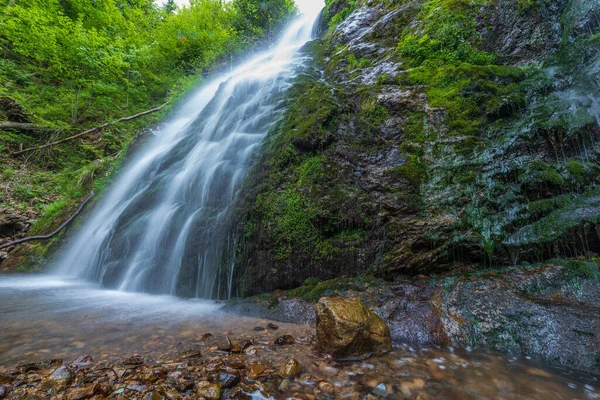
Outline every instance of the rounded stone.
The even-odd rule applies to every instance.
[[[282,366],[279,372],[279,374],[283,377],[289,378],[297,375],[302,371],[302,367],[300,363],[296,360],[292,358],[291,358]]]
[[[45,380],[44,385],[45,387],[49,387],[57,391],[61,391],[65,389],[69,386],[73,379],[73,373],[65,366],[60,366]]]
[[[361,359],[376,354],[388,352],[392,349],[390,327],[376,314],[367,308],[360,299],[344,298],[330,298],[324,297],[319,300],[315,307],[317,330],[317,346],[323,352],[337,359]]]

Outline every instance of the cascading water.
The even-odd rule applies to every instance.
[[[56,273],[80,277],[100,282],[103,286],[122,290],[212,298],[231,293],[233,271],[229,271],[227,279],[221,279],[222,257],[228,245],[226,217],[254,154],[265,136],[281,116],[283,96],[303,61],[297,50],[311,38],[315,21],[322,5],[310,2],[297,4],[302,14],[289,28],[279,42],[272,50],[250,60],[228,74],[206,85],[186,102],[178,113],[158,131],[156,136],[125,166],[124,171],[67,244],[56,262]]]

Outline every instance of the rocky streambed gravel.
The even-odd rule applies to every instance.
[[[133,354],[107,361],[96,361],[92,355],[83,355],[73,360],[54,359],[6,368],[0,375],[0,398],[15,399],[140,399],[149,400],[172,399],[333,399],[337,398],[360,399],[477,399],[520,398],[535,399],[600,398],[596,378],[579,373],[542,368],[526,359],[519,359],[497,353],[477,353],[451,348],[414,348],[408,345],[397,345],[391,353],[362,360],[338,362],[319,352],[310,328],[301,324],[296,332],[286,332],[272,323],[268,329],[265,323],[236,336],[198,332],[175,352],[148,351],[142,354]]]

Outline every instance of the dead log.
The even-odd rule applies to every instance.
[[[82,211],[86,204],[90,201],[94,194],[93,191],[81,204],[75,212],[54,231],[49,234],[45,235],[41,235],[28,237],[19,239],[2,245],[0,245],[0,250],[6,248],[14,246],[23,243],[36,240],[46,240],[51,238],[58,234],[62,230],[73,221],[78,214]]]
[[[7,130],[11,129],[20,130],[51,130],[52,128],[37,125],[29,123],[12,122],[8,121],[6,122],[0,122],[0,130]]]
[[[43,145],[25,149],[12,153],[12,155],[19,155],[28,152],[57,145],[89,134],[94,133],[114,124],[121,122],[128,121],[153,113],[157,112],[169,104],[169,102],[167,102],[162,105],[158,107],[127,117],[124,117],[119,119],[87,130],[66,138],[53,142]]]

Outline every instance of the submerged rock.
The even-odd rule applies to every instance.
[[[11,391],[11,387],[7,385],[3,384],[4,385],[0,385],[0,399],[4,398],[9,395]]]
[[[264,372],[266,367],[264,365],[260,364],[253,364],[249,366],[250,373],[249,371],[248,376],[248,377],[252,379],[256,379]]]
[[[219,376],[219,380],[221,383],[223,388],[230,388],[236,385],[240,382],[240,377],[236,375],[228,373],[221,373]]]
[[[277,338],[274,342],[275,345],[280,345],[278,346],[285,345],[289,345],[295,343],[295,340],[293,336],[289,334],[285,334]]]
[[[288,360],[284,366],[282,366],[279,372],[280,375],[285,378],[289,378],[298,375],[302,371],[302,367],[300,363],[296,360],[292,358]]]
[[[233,347],[233,345],[229,337],[227,336],[225,336],[225,338],[219,341],[217,345],[219,349],[219,350],[226,351],[231,351]]]
[[[197,393],[200,398],[204,398],[208,400],[217,400],[221,398],[221,386],[218,384],[212,384],[207,381],[203,381],[198,384],[198,389]]]
[[[368,309],[360,299],[338,298],[321,298],[315,307],[317,326],[317,345],[321,351],[339,359],[356,359],[365,358],[371,355],[384,353],[391,350],[391,334],[390,329],[384,321],[372,311]]]
[[[289,390],[291,386],[291,381],[288,379],[283,379],[280,384],[278,388],[279,391],[281,392],[285,392]]]

